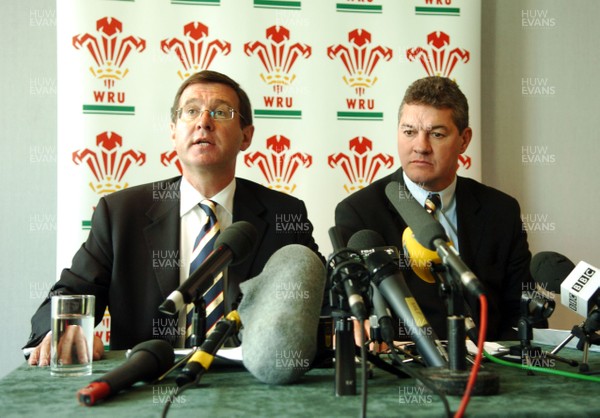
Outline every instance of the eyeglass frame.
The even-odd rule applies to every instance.
[[[233,120],[236,113],[238,114],[241,120],[245,121],[245,119],[241,112],[232,107],[228,105],[225,105],[230,113],[231,117],[227,118],[215,118],[215,113],[217,109],[212,110],[208,109],[202,109],[196,106],[186,105],[175,110],[174,112],[177,116],[178,119],[188,123],[194,122],[200,118],[204,112],[208,112],[212,120],[219,121],[224,121]],[[188,120],[182,119],[183,110],[186,107],[198,109],[199,114],[194,119]]]

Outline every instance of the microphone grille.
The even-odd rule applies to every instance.
[[[352,249],[357,250],[379,247],[385,246],[386,244],[382,236],[378,233],[372,230],[368,230],[364,229],[357,232],[352,235],[348,242],[348,247]]]
[[[560,288],[561,284],[575,267],[574,263],[565,256],[557,252],[547,251],[542,251],[533,256],[530,266],[530,272],[535,282],[543,285],[549,291],[556,293],[560,293]]]
[[[166,371],[173,366],[175,358],[173,347],[165,340],[156,339],[154,340],[149,340],[138,344],[132,348],[130,355],[131,358],[135,353],[143,351],[147,352],[153,356],[156,360],[157,369],[155,373],[152,373],[151,379],[153,379]]]
[[[232,252],[233,256],[232,265],[242,262],[252,251],[257,241],[257,232],[254,226],[248,222],[244,221],[238,221],[222,231],[217,238],[214,245],[215,249],[221,245],[227,246]]]

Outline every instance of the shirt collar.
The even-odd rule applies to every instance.
[[[409,179],[405,172],[403,170],[403,178],[406,185],[409,190],[413,196],[420,204],[422,207],[424,204],[426,199],[430,193],[435,193],[439,194],[442,204],[441,208],[442,212],[446,210],[450,205],[454,197],[456,188],[457,180],[456,176],[451,184],[445,189],[441,191],[436,192],[432,192],[425,190]]]
[[[183,216],[196,207],[200,202],[206,198],[193,187],[186,178],[182,176],[180,187],[180,216]],[[233,209],[233,199],[236,187],[235,177],[227,186],[218,193],[209,199],[216,203],[230,215],[232,215]]]

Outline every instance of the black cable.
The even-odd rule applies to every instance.
[[[179,396],[186,390],[197,385],[197,381],[193,381],[181,386],[177,386],[175,391],[173,395],[169,397],[168,398],[163,409],[162,413],[161,418],[166,418],[167,414],[168,411],[174,400]]]
[[[186,390],[193,387],[198,386],[200,380],[204,374],[205,370],[198,374],[195,380],[185,384],[181,386],[176,387],[176,390],[173,395],[167,399],[161,418],[166,418],[167,413],[171,405],[175,399],[179,396]]]

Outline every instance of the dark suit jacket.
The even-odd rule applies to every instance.
[[[63,270],[60,279],[53,287],[49,295],[32,318],[32,333],[26,347],[36,346],[50,329],[50,295],[59,293],[96,295],[96,325],[101,321],[106,305],[111,313],[111,349],[127,349],[145,340],[160,338],[176,341],[176,320],[158,311],[158,307],[179,285],[179,248],[180,238],[179,185],[181,177],[171,179],[129,188],[101,198],[95,210],[88,239],[74,256],[71,268]],[[225,296],[226,311],[236,308],[240,296],[239,283],[260,273],[270,256],[281,247],[294,243],[306,245],[323,259],[312,236],[313,228],[307,217],[306,207],[301,200],[237,177],[233,211],[233,222],[247,221],[256,227],[258,238],[252,253],[241,263],[228,268]],[[294,228],[284,224],[293,218]]]
[[[520,314],[520,303],[521,293],[532,280],[529,270],[531,256],[520,216],[520,207],[515,199],[499,191],[468,178],[458,177],[456,191],[458,238],[461,258],[486,287],[488,302],[488,340],[513,339],[516,335],[510,328],[516,326]],[[345,230],[348,236],[362,229],[369,229],[380,233],[387,244],[396,246],[402,251],[402,234],[407,225],[386,197],[385,187],[391,180],[404,184],[401,168],[394,173],[351,195],[338,204],[335,213],[335,224]],[[427,318],[440,338],[445,339],[447,334],[446,317],[447,310],[436,286],[425,282],[409,269],[405,269],[404,273],[408,285]],[[471,301],[474,317],[478,323],[479,311],[476,302]]]

